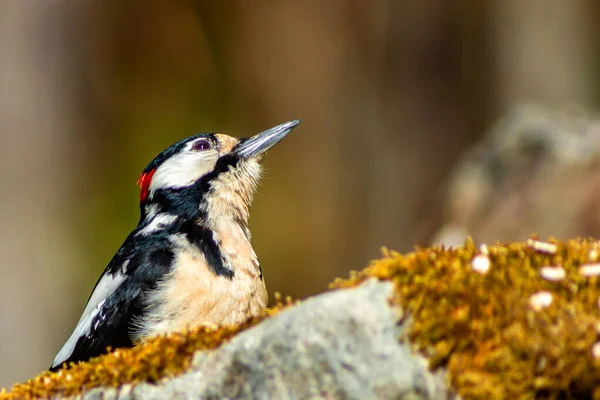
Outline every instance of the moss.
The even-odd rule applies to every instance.
[[[600,344],[594,347],[599,339],[600,321],[598,276],[584,276],[595,269],[600,244],[593,240],[572,240],[566,243],[543,243],[531,240],[524,243],[514,243],[479,249],[470,241],[458,249],[435,248],[419,250],[406,255],[386,252],[386,257],[348,279],[335,281],[333,288],[354,286],[370,276],[395,282],[395,303],[403,309],[405,318],[411,318],[406,335],[401,340],[409,341],[415,349],[430,359],[430,368],[447,367],[451,385],[466,399],[600,398]],[[473,258],[481,253],[491,262],[486,274],[473,270]]]
[[[455,249],[438,248],[420,249],[406,255],[385,251],[383,259],[375,261],[363,271],[352,273],[349,279],[334,281],[332,288],[354,287],[370,277],[394,281],[395,287],[394,304],[402,308],[405,320],[410,320],[405,335],[398,339],[411,343],[414,349],[429,358],[431,369],[447,367],[450,384],[466,399],[546,398],[551,399],[586,398],[600,399],[600,299],[599,273],[600,242],[589,239],[578,239],[563,243],[531,241],[477,248],[470,239],[463,247]],[[290,305],[289,299],[262,316],[237,327],[225,327],[215,330],[204,328],[182,333],[176,333],[150,340],[132,349],[123,349],[55,373],[46,372],[25,383],[17,385],[4,398],[28,398],[48,396],[55,394],[74,394],[101,385],[118,386],[128,382],[156,381],[161,378],[176,375],[187,368],[195,351],[214,348],[237,333]]]
[[[55,373],[44,372],[33,379],[21,384],[15,385],[10,393],[6,395],[6,399],[23,399],[48,397],[56,395],[73,395],[100,386],[108,386],[117,387],[125,383],[146,382],[155,382],[161,378],[177,375],[187,368],[195,351],[214,348],[241,330],[256,323],[259,319],[250,322],[245,326],[224,328],[216,331],[208,328],[203,328],[181,333],[175,333],[157,337],[131,349],[118,349],[110,354],[92,359],[88,362],[72,365]]]
[[[118,387],[126,383],[155,382],[163,378],[177,375],[188,368],[196,351],[213,349],[226,342],[235,335],[285,308],[294,304],[289,297],[283,300],[276,294],[277,305],[273,308],[266,310],[262,316],[254,318],[240,325],[216,328],[202,327],[184,332],[179,332],[158,336],[129,349],[118,349],[108,354],[94,358],[89,361],[70,365],[54,373],[47,371],[24,383],[16,384],[9,393],[3,390],[0,394],[0,400],[47,398],[58,395],[69,396],[78,394],[99,386]]]

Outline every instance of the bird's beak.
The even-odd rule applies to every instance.
[[[249,158],[258,156],[264,153],[276,144],[288,134],[300,123],[299,119],[290,121],[275,127],[267,130],[249,138],[245,139],[239,144],[234,152],[242,158]]]

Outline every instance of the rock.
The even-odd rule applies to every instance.
[[[571,111],[559,112],[532,106],[520,106],[511,111],[489,130],[481,142],[468,151],[454,169],[448,183],[443,224],[434,237],[431,243],[443,243],[450,246],[459,246],[469,234],[479,243],[523,240],[535,233],[543,237],[551,236],[561,238],[584,236],[600,236],[600,216],[597,205],[597,200],[600,193],[600,182],[597,178],[600,173],[600,119]]]
[[[455,396],[448,392],[446,373],[441,369],[433,373],[428,370],[426,360],[399,341],[404,326],[398,323],[400,313],[390,303],[393,287],[391,282],[381,282],[372,279],[355,288],[332,291],[307,300],[241,333],[216,350],[196,353],[189,371],[177,377],[161,381],[157,384],[126,385],[120,388],[97,388],[79,397],[86,400],[105,399],[173,399],[200,398],[204,399],[273,398],[329,398],[360,399],[378,398],[395,399],[451,399]]]

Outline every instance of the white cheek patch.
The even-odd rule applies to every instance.
[[[192,184],[204,175],[212,171],[218,159],[218,152],[213,150],[199,152],[185,151],[171,157],[158,167],[152,178],[152,181],[149,188],[149,196],[152,197],[155,191],[161,189],[186,187]]]

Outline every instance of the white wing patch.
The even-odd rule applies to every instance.
[[[90,334],[91,328],[91,324],[93,320],[99,313],[105,301],[123,282],[127,277],[118,271],[115,275],[105,274],[103,276],[93,292],[79,321],[72,334],[56,356],[52,365],[53,368],[59,365],[63,362],[68,359],[73,352],[76,344],[80,337],[83,337]]]

